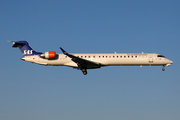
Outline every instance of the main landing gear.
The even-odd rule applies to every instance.
[[[87,74],[87,70],[85,69],[81,69],[81,70],[85,76]]]
[[[164,69],[165,65],[163,65],[162,71],[165,71],[165,67]]]

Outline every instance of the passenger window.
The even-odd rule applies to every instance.
[[[122,58],[122,56],[119,57]]]
[[[92,57],[95,58],[95,56]]]
[[[117,57],[118,59],[118,56]]]
[[[126,56],[123,57],[126,58]]]

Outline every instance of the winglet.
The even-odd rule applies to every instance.
[[[68,55],[68,54],[65,50],[60,47],[61,51],[62,49],[63,54]]]

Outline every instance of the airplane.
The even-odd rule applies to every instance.
[[[20,51],[22,52],[23,56],[21,59],[22,60],[47,66],[66,66],[75,68],[81,70],[85,76],[87,73],[87,69],[94,69],[103,67],[108,66],[142,66],[163,66],[162,71],[166,70],[165,69],[164,66],[170,66],[173,62],[164,56],[160,54],[154,53],[115,53],[91,53],[75,54],[71,54],[67,52],[62,48],[60,47],[61,50],[63,54],[58,54],[54,51],[49,51],[44,53],[40,52],[36,52],[29,44],[27,41],[7,41],[13,43],[13,47],[19,47]]]

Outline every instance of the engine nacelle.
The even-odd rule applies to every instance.
[[[40,55],[40,57],[46,58],[47,59],[51,59],[55,58],[56,54],[54,51],[48,51],[50,52],[45,52],[45,53]]]

